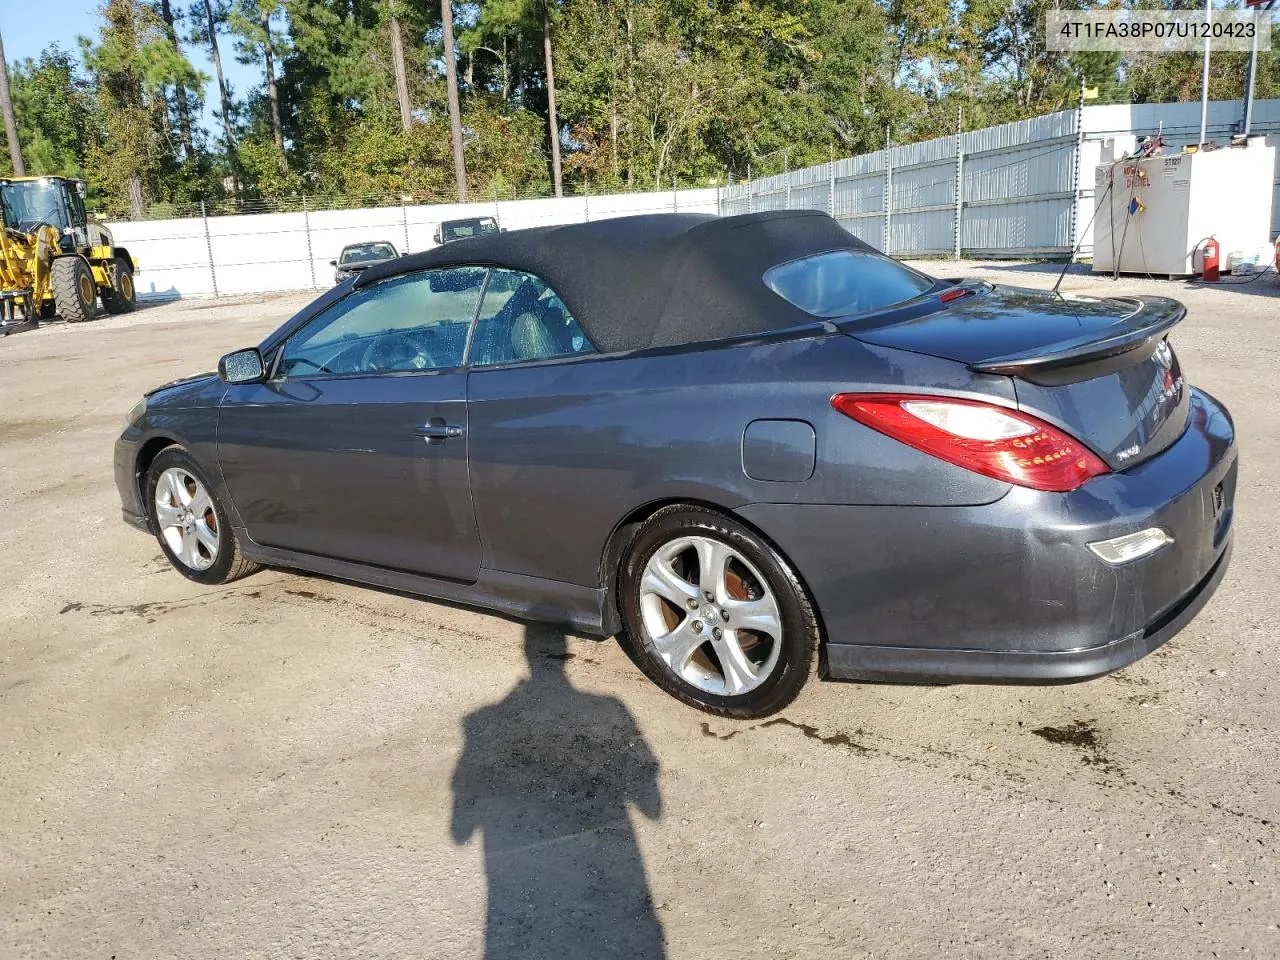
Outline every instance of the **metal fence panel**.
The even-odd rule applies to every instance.
[[[722,189],[719,208],[722,215],[783,208],[826,210],[859,239],[899,256],[962,255],[1022,257],[1092,250],[1093,173],[1102,140],[1116,135],[1139,136],[1163,133],[1168,149],[1178,149],[1199,139],[1199,103],[1090,106],[874,152]],[[1241,100],[1210,103],[1209,138],[1227,142],[1244,110]],[[1280,100],[1255,100],[1252,132],[1280,145]],[[1272,237],[1280,233],[1280,159],[1278,155],[1272,213]]]
[[[782,210],[789,209],[788,199],[790,179],[793,174],[781,174],[753,181],[754,189],[752,195],[752,210],[755,212],[771,210]]]
[[[915,255],[950,253],[953,246],[955,203],[955,137],[946,137],[889,149],[888,162],[891,169],[890,186],[890,223],[887,241],[887,252]]]
[[[1055,200],[1031,200],[1015,203],[965,208],[961,238],[962,252],[967,255],[988,257],[1041,255],[1051,253],[1065,253],[1070,250],[1071,204],[1069,196]]]
[[[732,216],[750,213],[750,195],[752,187],[750,182],[731,184],[721,189],[719,196],[718,213],[723,216]]]
[[[949,150],[952,156],[929,162],[893,165],[891,184],[891,215],[888,248],[891,253],[930,254],[951,253],[953,249],[956,181],[953,137],[945,141],[931,141],[926,145],[934,148],[927,152],[934,154]]]
[[[883,171],[836,179],[834,192],[835,198],[835,218],[848,230],[860,239],[878,249],[883,245],[885,180]]]
[[[885,151],[878,151],[872,154],[838,160],[829,165],[830,174],[834,181],[831,187],[833,202],[832,216],[856,237],[877,248],[882,247],[884,240],[884,225]]]
[[[1076,155],[1076,111],[1062,112],[963,134],[960,139],[964,158],[962,190],[964,209],[961,230],[961,250],[989,256],[1066,252],[1070,250]]]

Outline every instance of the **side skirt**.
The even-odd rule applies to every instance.
[[[464,603],[521,619],[565,625],[583,634],[601,637],[611,636],[620,630],[620,622],[605,590],[536,577],[481,568],[475,583],[460,583],[348,561],[261,545],[252,541],[243,529],[237,529],[245,557],[270,566],[297,569],[352,582],[390,589],[425,597]]]

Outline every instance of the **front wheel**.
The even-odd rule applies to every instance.
[[[202,469],[184,448],[174,446],[166,449],[157,456],[147,473],[146,500],[154,530],[162,550],[175,569],[191,580],[206,584],[222,584],[242,577],[257,570],[259,565],[242,557],[235,533],[223,508],[214,495]]]
[[[683,702],[715,715],[738,718],[758,718],[780,711],[797,696],[810,675],[819,638],[818,624],[803,587],[783,556],[747,526],[729,517],[701,507],[675,506],[660,510],[639,529],[626,553],[619,576],[618,595],[625,629],[622,639],[629,655],[655,683]]]
[[[53,261],[51,269],[51,285],[57,311],[67,323],[85,322],[97,317],[97,288],[90,267],[80,256],[62,256]]]

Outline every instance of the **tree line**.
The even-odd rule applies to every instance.
[[[1098,88],[1102,102],[1190,100],[1200,96],[1200,55],[1061,54],[1046,50],[1043,19],[1050,8],[1091,8],[1091,0],[259,0],[103,0],[96,36],[81,38],[79,51],[51,45],[38,56],[8,65],[17,143],[27,172],[85,175],[95,204],[115,217],[199,202],[273,200],[310,195],[445,200],[696,186],[767,173],[953,132],[960,117],[966,130],[1076,106],[1083,87]],[[1209,85],[1214,99],[1242,97],[1246,54],[1216,53]],[[1258,63],[1257,97],[1277,95],[1280,66],[1271,50]],[[254,68],[259,82],[234,90],[224,73],[227,56]],[[1106,0],[1146,8],[1174,7],[1176,0]],[[191,65],[196,49],[212,64],[212,77]]]

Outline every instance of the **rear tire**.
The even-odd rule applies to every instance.
[[[136,291],[133,280],[132,265],[123,258],[117,257],[106,266],[111,288],[101,292],[103,305],[107,312],[113,314],[121,314],[132,312],[136,306]]]
[[[660,510],[640,527],[625,553],[619,572],[617,594],[624,627],[620,640],[629,656],[653,682],[682,702],[718,716],[751,720],[775,713],[794,701],[813,671],[820,630],[812,607],[796,573],[772,545],[738,520],[703,507],[677,505]]]
[[[243,557],[235,532],[225,511],[214,494],[212,485],[195,459],[182,447],[174,445],[160,452],[150,466],[144,482],[145,508],[162,550],[175,569],[189,579],[202,584],[221,584],[242,578],[258,570],[260,565]]]
[[[51,272],[51,283],[57,311],[67,323],[87,322],[97,317],[97,290],[93,275],[87,263],[78,256],[65,256],[53,260]]]

